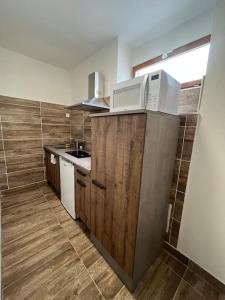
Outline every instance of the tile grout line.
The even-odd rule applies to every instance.
[[[59,224],[67,237],[69,242],[70,242],[70,244],[74,250],[76,254],[84,266],[86,270],[87,271],[90,278],[99,292],[101,296],[102,296],[104,300],[105,298],[99,288],[94,280],[91,275],[88,269],[84,263],[82,259],[75,248],[73,246],[70,241],[70,239],[67,233],[62,226],[56,214],[53,209],[53,214],[54,214]],[[48,203],[49,207],[50,205],[48,199],[46,198],[44,193],[43,192],[42,190],[41,192],[44,198]],[[52,210],[52,207],[50,207],[50,210]]]

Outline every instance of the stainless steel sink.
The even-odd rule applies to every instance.
[[[92,156],[87,152],[82,150],[75,150],[66,152],[68,154],[77,158],[84,158]]]

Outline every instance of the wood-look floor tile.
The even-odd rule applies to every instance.
[[[89,272],[91,276],[99,288],[101,292],[105,299],[113,299],[117,294],[119,292],[123,285],[119,278],[117,276],[114,272],[102,257],[98,259],[96,263],[92,265],[89,269]]]
[[[3,293],[4,297],[4,300],[20,299],[24,299],[26,296],[28,300],[30,295],[41,286],[43,286],[47,279],[54,277],[56,273],[61,272],[62,267],[69,262],[72,263],[75,254],[73,250],[66,244],[66,248],[64,245],[64,250],[56,256],[51,259],[47,261],[47,263],[40,266],[35,270],[26,276],[22,278],[19,277],[17,281],[12,284],[4,289]]]
[[[84,264],[87,268],[90,268],[101,256],[100,254],[90,241],[89,237],[82,232],[81,232],[78,234],[70,240],[71,243],[74,248],[78,254],[81,258]]]
[[[171,255],[165,250],[163,250],[161,255],[160,258],[163,262],[171,268],[175,273],[181,277],[183,277],[184,274],[187,268],[187,266],[181,262],[175,257]]]
[[[8,177],[9,187],[11,188],[28,185],[31,184],[38,182],[44,181],[44,169],[42,168],[36,168],[38,169],[26,170],[10,173],[8,173]]]
[[[174,300],[204,300],[204,298],[196,291],[186,282],[183,279],[178,289],[174,298]]]
[[[148,271],[138,286],[133,295],[134,295],[135,299],[141,299],[162,300],[172,300],[179,284],[181,279],[171,268],[164,263],[158,258]]]
[[[225,298],[225,294],[224,294],[211,285],[209,282],[202,277],[197,274],[193,271],[189,269],[188,269],[186,273],[185,272],[184,280],[190,284],[197,292],[206,299],[209,300],[224,300]]]

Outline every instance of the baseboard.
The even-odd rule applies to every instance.
[[[164,247],[168,252],[174,256],[179,260],[186,265],[197,274],[202,277],[211,284],[223,293],[225,294],[225,285],[224,283],[220,281],[211,274],[207,272],[207,271],[180,252],[175,248],[166,242],[164,242]]]

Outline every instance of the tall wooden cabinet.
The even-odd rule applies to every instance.
[[[166,218],[168,207],[168,200],[174,162],[178,132],[179,119],[177,117],[159,113],[149,112],[142,112],[130,114],[100,114],[92,116],[92,160],[91,183],[91,239],[96,246],[118,274],[131,291],[133,290],[145,271],[159,253],[165,231]]]

